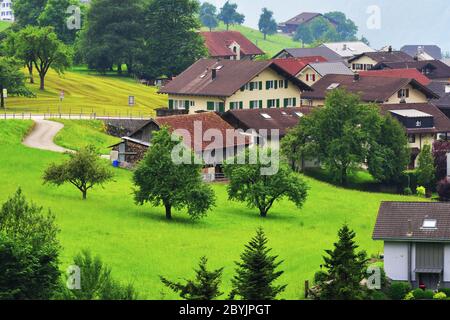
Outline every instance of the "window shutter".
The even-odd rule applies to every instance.
[[[254,84],[252,81],[250,84],[250,91],[253,91],[254,89]]]
[[[293,98],[293,107],[296,107],[297,105],[297,99],[295,98]]]
[[[279,108],[280,106],[280,99],[276,99],[276,107]]]
[[[263,90],[263,83],[261,80],[259,83],[259,90]]]
[[[225,112],[225,103],[223,102],[219,102],[219,112]]]
[[[409,96],[410,90],[408,89],[406,89],[406,97],[409,98]]]
[[[253,109],[254,107],[254,101],[250,101],[250,106],[249,104],[250,109]]]
[[[269,90],[270,88],[270,81],[266,81],[266,90]]]
[[[211,101],[207,102],[207,110],[212,111],[216,110],[215,109],[214,106],[214,102],[209,102]]]
[[[398,93],[398,98],[401,98],[402,96],[402,90],[399,90]]]
[[[185,103],[185,109],[188,110],[189,110],[190,105],[190,101],[188,100],[186,100]]]
[[[289,81],[287,80],[285,80],[284,82],[284,86],[287,90],[288,89],[288,85]]]
[[[274,86],[275,84],[274,88],[277,89],[278,89],[278,81],[275,81]]]
[[[262,109],[263,107],[263,101],[261,100],[259,100],[259,108]]]
[[[241,92],[245,91],[245,86],[242,86],[240,89]]]
[[[172,110],[174,106],[174,101],[171,99],[169,99],[169,109]]]
[[[243,109],[243,102],[241,102],[243,101],[239,102],[239,109]]]
[[[234,109],[234,104],[235,103],[231,102],[229,104],[229,109],[232,110]]]
[[[288,103],[289,99],[287,98],[285,98],[284,101],[284,108],[287,108],[288,107]]]

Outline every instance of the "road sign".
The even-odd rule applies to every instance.
[[[65,97],[65,93],[63,89],[60,93],[60,98],[61,102]]]
[[[129,96],[128,102],[129,106],[134,106],[135,104],[135,96]]]

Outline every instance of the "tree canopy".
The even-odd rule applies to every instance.
[[[245,19],[244,15],[237,12],[237,4],[231,3],[228,0],[220,10],[218,17],[220,21],[221,21],[226,25],[226,29],[229,30],[229,26],[233,24],[240,24],[244,23]]]
[[[267,35],[271,35],[276,33],[278,25],[273,17],[273,12],[267,9],[268,8],[262,8],[262,13],[260,17],[259,24],[258,24],[260,32],[264,33],[264,39],[267,39]]]
[[[210,31],[218,26],[219,21],[217,15],[217,9],[213,4],[206,2],[205,2],[201,5],[200,10],[200,19],[203,25],[209,28]]]
[[[152,144],[145,156],[138,166],[134,173],[133,180],[136,187],[135,192],[134,190],[136,203],[142,205],[147,202],[155,206],[164,205],[167,219],[172,219],[172,208],[180,209],[187,208],[188,214],[194,219],[200,218],[205,216],[210,208],[214,207],[215,201],[215,196],[213,190],[203,182],[201,172],[202,165],[195,160],[195,156],[191,150],[187,150],[181,139],[174,141],[167,127],[163,127],[161,130],[155,133],[152,138]],[[172,158],[172,152],[178,147],[180,147],[180,154],[186,156],[189,161],[182,164],[175,163]]]
[[[435,186],[436,180],[436,170],[433,156],[432,152],[432,148],[429,144],[425,144],[422,149],[418,157],[417,178],[419,185],[425,187],[427,190],[428,194],[430,194]]]
[[[4,89],[7,89],[8,95],[27,96],[33,96],[32,92],[28,90],[25,84],[25,77],[21,70],[21,64],[16,60],[12,58],[6,57],[0,57],[0,109],[5,108],[5,102]]]

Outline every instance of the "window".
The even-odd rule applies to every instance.
[[[425,219],[423,223],[423,224],[422,228],[425,229],[436,229],[437,225],[437,220],[433,219]]]
[[[408,134],[408,139],[409,143],[414,143],[416,142],[416,138],[415,134],[410,134],[409,136]]]
[[[224,112],[225,112],[225,106],[224,102],[216,102],[208,101],[207,104],[207,110],[211,111]]]
[[[275,81],[271,80],[270,81],[266,81],[266,88],[267,90],[272,89],[276,88],[275,87]]]
[[[337,86],[338,88],[340,84],[338,83],[333,83],[326,89],[328,90],[332,90],[337,88]]]
[[[279,108],[280,106],[280,100],[278,99],[270,99],[268,100],[267,101],[267,108],[275,108],[273,107]]]
[[[304,114],[300,112],[296,112],[295,114],[300,118],[304,117]]]
[[[188,109],[195,106],[195,101],[183,100],[169,100],[169,109],[182,110]]]
[[[402,89],[398,91],[398,98],[409,98],[409,89]]]
[[[256,90],[262,90],[262,82],[255,81],[247,83],[245,86],[244,86],[242,91],[247,90],[251,91]]]
[[[284,100],[284,106],[285,108],[290,107],[296,107],[296,102],[297,102],[296,100],[298,99],[294,98],[287,98],[285,99]]]
[[[267,119],[271,119],[273,118],[269,115],[265,113],[261,113],[261,115],[263,118],[269,120]]]
[[[250,106],[249,104],[250,109],[254,109],[258,108],[259,104],[259,101],[257,100],[254,100],[250,101]]]
[[[240,103],[241,102],[230,102],[230,109],[233,110],[239,109]]]

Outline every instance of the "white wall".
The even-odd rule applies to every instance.
[[[408,281],[408,243],[403,243],[385,242],[384,249],[384,266],[386,274],[390,279],[397,281]]]
[[[446,282],[450,282],[450,244],[446,244],[444,247],[444,281]]]

